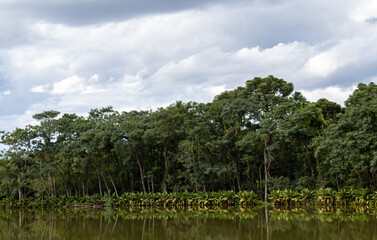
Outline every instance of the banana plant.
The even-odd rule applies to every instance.
[[[326,189],[321,188],[316,191],[317,202],[318,200],[319,205],[322,205],[323,202],[326,205],[332,205],[334,201],[335,191],[330,188],[326,188]]]

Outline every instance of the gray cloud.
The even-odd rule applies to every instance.
[[[350,0],[324,1],[264,1],[260,0],[178,1],[158,0],[148,4],[144,1],[109,1],[89,0],[77,1],[59,0],[53,1],[41,0],[37,1],[11,0],[0,3],[0,17],[7,17],[8,21],[0,23],[0,104],[0,124],[2,128],[9,129],[29,122],[33,113],[54,109],[64,112],[86,113],[92,108],[112,105],[118,110],[148,109],[167,105],[177,100],[211,101],[214,96],[224,90],[243,85],[246,80],[258,76],[274,75],[294,83],[297,90],[304,90],[312,100],[322,94],[336,101],[344,101],[355,83],[376,78],[377,46],[376,25],[367,22],[375,14],[368,9],[369,0],[362,0],[359,5]]]
[[[365,20],[367,23],[376,24],[377,22],[377,17],[371,17]]]
[[[194,0],[187,1],[183,0],[155,0],[151,1],[147,0],[109,0],[105,1],[99,0],[85,1],[87,0],[76,1],[64,0],[50,1],[36,0],[38,1],[17,0],[13,2],[7,1],[2,7],[15,14],[22,14],[24,17],[42,19],[46,21],[71,25],[82,25],[103,23],[111,21],[123,21],[135,17],[158,13],[159,14],[185,10],[195,8],[205,7],[212,4],[220,4],[229,3],[234,4],[237,2],[243,2],[244,0]]]

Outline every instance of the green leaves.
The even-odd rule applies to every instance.
[[[323,165],[329,166],[326,175],[333,180],[337,178],[340,185],[345,186],[349,185],[357,187],[364,187],[371,186],[376,180],[376,173],[374,166],[375,153],[377,150],[377,136],[376,132],[377,128],[377,115],[376,111],[377,103],[377,87],[373,82],[368,85],[364,84],[359,84],[358,89],[356,89],[346,102],[346,107],[343,114],[338,115],[338,120],[328,127],[323,137],[319,138],[315,141],[316,149],[316,156],[323,160]]]
[[[293,85],[279,78],[269,76],[246,81],[245,85],[218,95],[209,103],[182,102],[178,101],[166,107],[148,111],[133,111],[120,113],[109,107],[91,110],[86,117],[73,114],[62,114],[53,110],[35,114],[38,124],[16,129],[10,132],[0,132],[1,142],[7,146],[0,158],[0,197],[20,198],[46,196],[55,197],[60,195],[75,196],[114,194],[118,196],[125,192],[141,192],[145,195],[159,191],[176,192],[224,191],[223,197],[205,193],[208,201],[252,198],[244,190],[253,191],[261,198],[271,190],[283,191],[287,188],[325,188],[339,189],[351,187],[358,188],[377,188],[377,86],[373,83],[360,85],[349,98],[345,108],[324,98],[310,104],[300,92],[293,92]],[[176,195],[170,200],[174,203],[188,198],[186,192],[184,196]],[[294,194],[293,199],[305,199],[304,195]],[[339,199],[347,197],[340,192]],[[152,200],[144,199],[148,204]],[[225,193],[230,190],[235,193]]]

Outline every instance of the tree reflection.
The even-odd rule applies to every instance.
[[[264,207],[260,209],[209,209],[205,211],[199,211],[195,209],[140,209],[93,211],[48,211],[44,210],[36,211],[16,211],[8,210],[0,211],[0,239],[146,239],[268,239],[290,239],[294,238],[313,239],[341,239],[345,238],[372,239],[376,232],[377,221],[373,212],[363,211],[353,211],[342,209],[304,209],[300,208],[288,209],[280,209]]]

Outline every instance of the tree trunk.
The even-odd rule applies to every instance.
[[[116,196],[117,197],[119,197],[117,189],[113,180],[113,179],[109,173],[109,175],[110,179],[114,189]]]
[[[20,201],[23,197],[23,194],[22,189],[20,186],[18,190],[19,195],[19,199]]]
[[[64,188],[67,196],[69,197],[70,196],[68,188],[66,183],[63,177],[62,179]]]
[[[106,179],[102,171],[101,170],[101,175],[103,179],[106,189],[108,194],[110,194],[110,190],[107,183]]]
[[[314,171],[311,161],[310,157],[310,153],[308,147],[306,146],[304,146],[304,148],[306,151],[306,157],[310,167],[312,176],[313,178],[315,174]]]
[[[136,153],[136,158],[139,169],[141,181],[142,185],[143,193],[146,194],[146,190],[144,180],[144,175],[142,166],[138,156],[137,155]]]
[[[45,182],[43,177],[41,177],[41,180],[43,184],[45,191],[49,197],[50,194]]]
[[[54,196],[53,187],[52,178],[50,174],[50,173],[49,171],[48,177],[49,185],[51,196]]]
[[[164,156],[165,166],[164,177],[162,183],[162,190],[165,194],[167,191],[167,182],[166,184],[167,180],[169,171],[169,167],[167,157],[167,148],[165,143],[164,148]]]
[[[83,179],[81,179],[82,188],[83,196],[85,196],[85,187]]]
[[[268,156],[267,149],[268,139],[267,137],[264,141],[264,168],[265,176],[264,193],[264,199],[266,203],[267,201],[267,194],[268,188],[267,190],[268,176]]]
[[[23,194],[22,187],[19,187],[18,189],[19,199],[20,201],[23,197]],[[19,173],[18,176],[18,180],[21,184],[21,177]]]
[[[150,185],[150,176],[148,173],[147,178],[147,187],[149,194],[151,192]]]
[[[131,192],[133,192],[134,186],[133,175],[131,172],[130,176],[131,188]]]
[[[97,169],[97,173],[98,177],[97,175],[99,188],[100,194],[100,196],[104,196],[102,194],[102,188],[101,184],[100,173],[99,169]]]
[[[259,177],[259,184],[258,189],[261,194],[262,194],[263,190],[261,189],[263,189],[262,182],[262,172],[261,174],[262,168],[261,170],[262,166],[261,165],[258,169]]]
[[[56,181],[54,176],[52,180],[53,184],[53,188],[54,196],[56,196]]]
[[[238,189],[238,191],[241,191],[240,178],[239,170],[238,168],[238,164],[239,160],[238,160],[235,162],[236,174],[236,178]],[[238,155],[237,158],[239,159],[239,153],[236,155]]]
[[[317,167],[318,173],[320,180],[320,185],[322,188],[323,184],[323,178],[321,172],[321,167],[317,157],[315,157],[316,161],[316,165]]]

